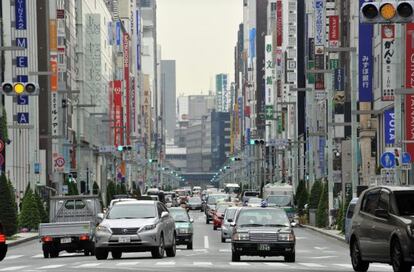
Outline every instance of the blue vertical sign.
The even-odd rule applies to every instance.
[[[359,26],[359,102],[371,102],[373,99],[372,77],[373,75],[373,61],[372,46],[373,28],[373,24],[364,24],[360,23]],[[361,5],[366,2],[372,2],[368,0],[359,0]]]
[[[26,0],[15,0],[15,26],[16,30],[26,30],[27,28]]]
[[[335,91],[344,91],[344,78],[345,74],[344,73],[344,69],[340,68],[336,69],[335,70]]]
[[[246,136],[245,134],[246,140],[245,144],[249,144],[250,142],[251,137],[251,133],[250,128],[247,128],[246,131]]]
[[[116,45],[120,46],[121,44],[121,26],[120,21],[117,21],[116,24]]]
[[[20,112],[18,113],[17,114],[17,123],[20,124],[29,124],[29,113],[27,112]]]
[[[137,64],[137,70],[140,71],[141,69],[141,53],[140,55],[141,47],[141,37],[140,33],[141,29],[141,21],[139,9],[137,9],[136,12],[136,26],[137,44],[137,49],[136,47],[137,53],[137,61],[136,66]]]
[[[252,28],[249,33],[249,50],[250,50],[249,54],[251,59],[255,58],[256,54],[256,46],[255,48],[256,42],[256,28]]]
[[[326,141],[324,137],[320,137],[319,140],[319,151],[318,149],[319,155],[319,162],[321,174],[322,176],[325,175],[325,147]]]
[[[384,136],[385,144],[389,145],[393,145],[395,141],[395,117],[394,108],[384,111]]]

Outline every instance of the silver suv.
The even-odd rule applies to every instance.
[[[120,202],[115,204],[107,213],[105,216],[102,214],[98,215],[102,221],[96,229],[95,242],[95,255],[98,260],[107,259],[109,251],[114,259],[120,259],[123,252],[141,252],[150,251],[153,258],[163,258],[165,251],[168,257],[174,257],[176,253],[176,242],[175,223],[164,204],[157,201],[140,201],[136,201]]]

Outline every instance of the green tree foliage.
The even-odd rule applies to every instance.
[[[19,226],[22,228],[27,228],[30,230],[34,229],[38,229],[38,226],[40,222],[40,217],[37,203],[36,202],[35,197],[32,190],[29,188],[28,192],[27,190],[23,199],[22,208],[21,212],[19,216]]]
[[[303,215],[305,209],[304,207],[306,203],[307,205],[308,199],[308,192],[306,186],[306,184],[304,180],[300,180],[299,184],[296,191],[295,200],[297,207],[297,213],[298,211],[299,215]]]
[[[10,195],[14,208],[15,206],[16,214],[17,214],[18,209],[16,201],[15,192],[15,190],[10,180],[8,180],[8,186],[10,190]]]
[[[323,185],[323,189],[320,198],[317,210],[316,217],[316,223],[317,227],[323,228],[328,226],[328,185],[326,181]]]
[[[77,184],[75,182],[71,181],[68,179],[67,178],[63,184],[68,186],[68,193],[65,195],[79,195],[78,188],[77,189]]]
[[[119,195],[123,195],[127,194],[127,190],[125,184],[126,183],[118,183],[116,187],[116,194]]]
[[[92,188],[93,195],[98,195],[100,191],[99,188],[99,186],[96,181],[95,183],[94,181],[93,186],[93,190]]]
[[[6,236],[10,236],[14,235],[17,231],[17,214],[14,195],[14,193],[12,197],[11,190],[13,189],[9,187],[9,183],[5,175],[3,173],[0,177],[0,221],[2,222]]]
[[[7,120],[7,116],[5,108],[3,108],[3,115],[0,119],[0,139],[4,141],[5,142],[7,142],[9,138],[8,137]]]
[[[40,196],[36,191],[34,195],[34,199],[36,203],[38,210],[41,224],[42,223],[47,223],[49,220],[48,214],[47,213],[43,202],[41,197]]]
[[[109,181],[108,185],[107,186],[106,198],[107,204],[108,206],[111,200],[112,200],[114,195],[116,195],[116,186],[114,182],[113,181]]]
[[[309,209],[317,209],[322,191],[322,184],[320,180],[316,180],[313,185],[310,193],[308,202],[309,206],[308,205]]]
[[[345,223],[344,208],[345,205],[344,204],[342,201],[340,201],[339,206],[338,213],[336,221],[337,221],[337,230],[340,230],[342,233],[342,231],[344,228]]]

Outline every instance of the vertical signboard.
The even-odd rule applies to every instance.
[[[373,30],[373,26],[370,24],[365,24],[359,23],[359,50],[358,48],[359,55],[359,102],[371,102],[373,99],[373,91],[372,84],[373,66],[372,43]],[[367,1],[365,0],[360,0],[360,6]]]
[[[274,98],[273,93],[273,82],[274,64],[272,56],[273,56],[272,43],[272,36],[268,35],[265,38],[265,87],[266,91],[265,95],[266,99],[266,105],[273,105]]]
[[[15,26],[16,30],[26,30],[27,28],[27,15],[26,4],[26,0],[15,0]]]
[[[393,107],[392,109],[384,110],[384,140],[386,145],[394,145],[395,141],[395,115]]]
[[[406,52],[405,56],[406,60],[406,72],[405,70],[406,77],[405,88],[414,88],[414,23],[407,23],[406,26]],[[405,96],[405,136],[406,140],[413,141],[414,139],[414,95],[410,94]],[[406,150],[411,156],[411,158],[414,158],[414,143],[406,143]]]
[[[127,145],[130,145],[130,141],[131,121],[131,104],[130,87],[129,66],[129,37],[128,33],[124,33],[123,36],[123,45],[124,63],[123,61],[124,67],[124,76],[126,95],[126,139]]]
[[[382,49],[382,101],[390,101],[394,100],[394,92],[397,86],[397,73],[396,73],[398,62],[396,58],[397,49],[396,44],[395,25],[381,25]]]
[[[282,8],[283,8],[282,4],[282,0],[277,0],[276,5],[276,45],[277,47],[281,47],[283,42],[283,12]]]
[[[50,68],[52,73],[50,77],[51,102],[51,122],[52,128],[51,126],[53,136],[57,136],[59,133],[58,99],[57,97],[58,83],[58,76],[57,47],[57,20],[49,20],[49,37],[50,59]]]
[[[114,144],[116,147],[120,145],[123,145],[123,123],[122,102],[122,82],[121,80],[117,80],[113,82],[113,103],[114,125]]]
[[[326,23],[325,18],[325,0],[316,0],[314,1],[315,7],[315,45],[318,46],[325,46],[326,39],[325,28]]]
[[[335,15],[336,16],[329,16],[329,43],[330,47],[338,47],[339,45],[339,16]]]

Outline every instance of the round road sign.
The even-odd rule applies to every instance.
[[[65,159],[62,157],[57,157],[55,160],[55,166],[59,167],[63,167],[65,164]]]
[[[0,142],[0,152],[2,152],[3,151],[5,146],[3,141],[1,139]]]

